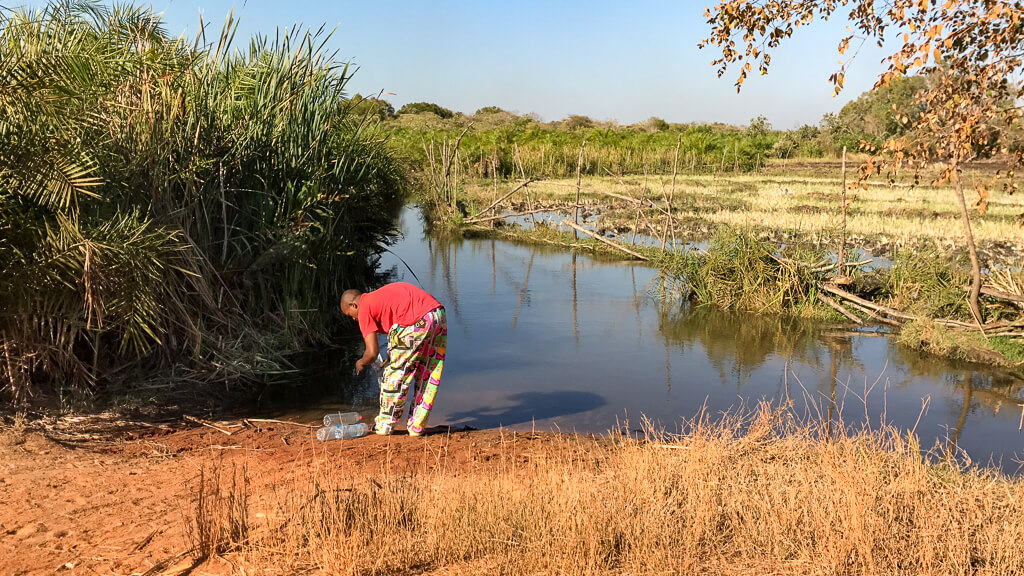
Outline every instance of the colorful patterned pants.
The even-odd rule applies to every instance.
[[[432,408],[443,370],[447,341],[447,327],[445,311],[442,307],[429,312],[411,326],[393,326],[389,333],[388,340],[389,363],[384,368],[381,380],[380,412],[375,421],[375,431],[379,434],[390,434],[394,426],[403,414],[407,395],[412,386],[414,393],[414,403],[407,427],[411,433],[422,433]]]

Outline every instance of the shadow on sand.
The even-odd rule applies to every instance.
[[[590,411],[605,405],[606,401],[602,396],[589,392],[568,390],[547,392],[524,392],[510,395],[508,399],[513,405],[453,413],[447,418],[456,426],[467,426],[480,429],[514,425]]]

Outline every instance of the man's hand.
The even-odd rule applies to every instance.
[[[356,374],[358,375],[371,363],[364,358],[360,358],[360,359],[356,361],[355,366]]]
[[[377,343],[377,332],[371,332],[362,338],[367,346],[366,352],[362,353],[362,358],[355,361],[355,375],[357,376],[375,361],[380,351],[380,344]]]
[[[371,333],[364,336],[365,351],[362,357],[355,363],[356,373],[358,375],[377,358],[379,351],[379,346],[376,333]]]

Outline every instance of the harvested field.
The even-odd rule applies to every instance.
[[[638,226],[650,229],[664,228],[670,199],[676,235],[687,240],[702,240],[713,227],[725,225],[769,236],[782,231],[815,242],[833,242],[838,240],[841,196],[840,172],[830,164],[821,169],[809,169],[808,173],[781,173],[775,168],[760,174],[678,175],[673,192],[671,175],[583,177],[580,202],[599,215],[596,225],[606,230],[631,229],[637,219],[637,203],[624,198],[644,199]],[[913,178],[905,176],[890,186],[881,178],[869,180],[867,188],[849,192],[851,201],[847,224],[848,238],[852,246],[886,254],[899,247],[937,246],[955,250],[962,246],[963,231],[953,193],[949,187],[937,188],[926,185],[913,185]],[[1010,262],[1024,246],[1024,229],[1019,218],[1024,212],[1024,196],[1003,194],[996,190],[984,214],[972,213],[972,224],[979,248],[995,261]],[[575,204],[575,179],[534,182],[528,185],[529,200],[522,194],[512,199],[518,206],[555,207]],[[491,182],[466,185],[463,192],[471,214],[491,202],[495,191]],[[851,183],[857,174],[852,162],[847,176]],[[991,175],[986,173],[975,178],[980,181]]]

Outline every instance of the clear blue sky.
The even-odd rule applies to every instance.
[[[536,113],[546,120],[557,120],[571,113],[630,124],[656,115],[671,122],[715,121],[742,124],[763,113],[776,128],[792,128],[806,123],[817,124],[824,113],[836,111],[873,84],[883,53],[871,45],[863,49],[847,75],[846,90],[834,99],[827,78],[838,66],[835,45],[845,32],[845,21],[820,22],[800,31],[774,55],[770,75],[749,77],[741,94],[736,95],[732,71],[719,80],[710,64],[715,52],[696,48],[709,29],[702,15],[705,4],[688,0],[584,1],[547,2],[534,0],[401,2],[393,0],[338,1],[334,2],[243,0],[156,0],[151,6],[163,16],[168,33],[195,35],[201,13],[216,34],[231,9],[240,20],[239,41],[257,32],[273,34],[277,27],[308,26],[336,28],[330,46],[360,68],[350,85],[351,91],[372,95],[384,89],[396,109],[407,102],[430,101],[467,114],[490,104],[522,113]]]

